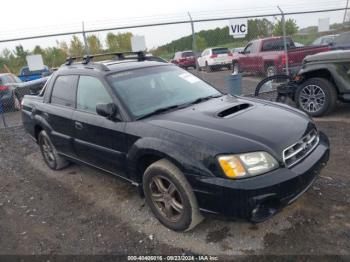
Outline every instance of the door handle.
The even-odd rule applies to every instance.
[[[79,130],[82,130],[83,128],[83,124],[79,122],[75,122],[75,128]]]

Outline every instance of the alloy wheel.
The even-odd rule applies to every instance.
[[[312,113],[319,112],[317,111],[321,110],[325,103],[326,97],[326,96],[323,90],[319,86],[315,85],[306,85],[301,91],[299,98],[299,102],[301,107],[306,111]]]
[[[43,136],[42,139],[42,148],[45,159],[51,164],[54,164],[55,160],[55,158],[53,150],[54,150],[52,145],[50,141],[49,141],[47,137]]]
[[[150,184],[151,198],[153,203],[160,213],[171,222],[177,222],[181,217],[183,213],[184,208],[182,199],[180,194],[174,183],[173,183],[168,179],[162,176],[158,175],[153,177]]]

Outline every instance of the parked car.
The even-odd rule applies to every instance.
[[[238,56],[236,56],[233,62],[234,69],[234,73],[243,72],[250,72],[270,76],[285,73],[286,63],[286,55],[284,49],[284,44],[283,37],[271,37],[267,38],[255,40],[248,43],[243,52]],[[291,72],[296,72],[300,67],[305,56],[327,51],[331,49],[327,46],[312,46],[296,47],[292,39],[289,37],[286,38],[288,51],[288,64]]]
[[[18,76],[23,82],[35,80],[49,75],[53,72],[46,66],[44,66],[44,69],[35,71],[30,71],[28,66],[26,66],[21,68],[19,76]]]
[[[333,42],[334,43],[331,43],[332,50],[345,50],[350,49],[350,32],[344,32],[336,36]]]
[[[48,76],[42,78],[30,81],[24,82],[19,83],[15,85],[15,91],[17,98],[21,101],[25,95],[33,94],[37,94],[40,93],[40,92],[46,83],[50,76]]]
[[[6,74],[0,74],[0,113],[10,111],[19,110],[20,108],[20,101],[15,92],[16,85],[22,81],[15,75],[8,73],[4,73]]]
[[[333,34],[335,35],[328,35],[322,36],[316,39],[312,44],[313,45],[333,45],[336,37],[339,35],[337,34]]]
[[[208,84],[190,73],[172,64],[144,60],[140,56],[134,60],[94,62],[88,59],[83,63],[74,63],[70,60],[54,73],[39,96],[25,96],[23,100],[22,118],[25,129],[38,143],[45,162],[53,170],[63,169],[71,162],[86,164],[108,173],[122,177],[139,188],[146,198],[146,202],[159,221],[171,230],[182,231],[191,229],[202,220],[202,214],[208,213],[248,219],[255,222],[260,222],[272,216],[284,206],[293,202],[311,186],[319,171],[328,160],[329,144],[327,137],[317,129],[312,120],[303,112],[286,106],[254,99],[224,95]]]
[[[190,68],[188,67],[196,68],[196,60],[194,52],[190,50],[186,51],[184,51],[176,52],[172,60],[171,59],[171,63],[175,64],[185,69]]]
[[[232,65],[233,54],[231,52],[228,48],[218,47],[214,48],[209,48],[204,50],[201,55],[198,59],[198,65],[200,69],[204,69],[208,72],[210,72],[214,69],[219,69],[225,67],[229,69],[231,69]]]
[[[350,62],[350,50],[340,50],[336,51],[326,52],[306,57],[304,60],[303,65],[297,76],[299,88],[296,91],[295,96],[295,100],[298,107],[312,116],[321,116],[329,113],[333,111],[338,99],[344,102],[350,102],[350,80],[349,76]]]

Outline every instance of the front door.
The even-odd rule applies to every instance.
[[[113,103],[113,99],[100,79],[95,77],[83,75],[79,77],[76,104],[76,110],[73,115],[75,131],[75,138],[74,145],[79,159],[87,163],[125,177],[126,141],[124,133],[125,123],[120,121],[113,121],[96,114],[96,105],[100,103],[104,104],[109,103]]]

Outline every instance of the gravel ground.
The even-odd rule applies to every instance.
[[[242,221],[228,221],[208,218],[194,230],[187,233],[176,233],[166,229],[154,219],[148,208],[131,185],[112,176],[101,173],[87,167],[73,165],[62,171],[51,171],[45,165],[35,143],[26,135],[21,127],[0,131],[0,254],[85,254],[180,254],[249,255],[271,254],[276,255],[287,254],[350,255],[350,179],[348,174],[349,166],[348,157],[350,153],[350,124],[333,121],[322,121],[317,124],[330,138],[332,146],[331,160],[311,189],[292,205],[288,207],[268,221],[255,225]]]

